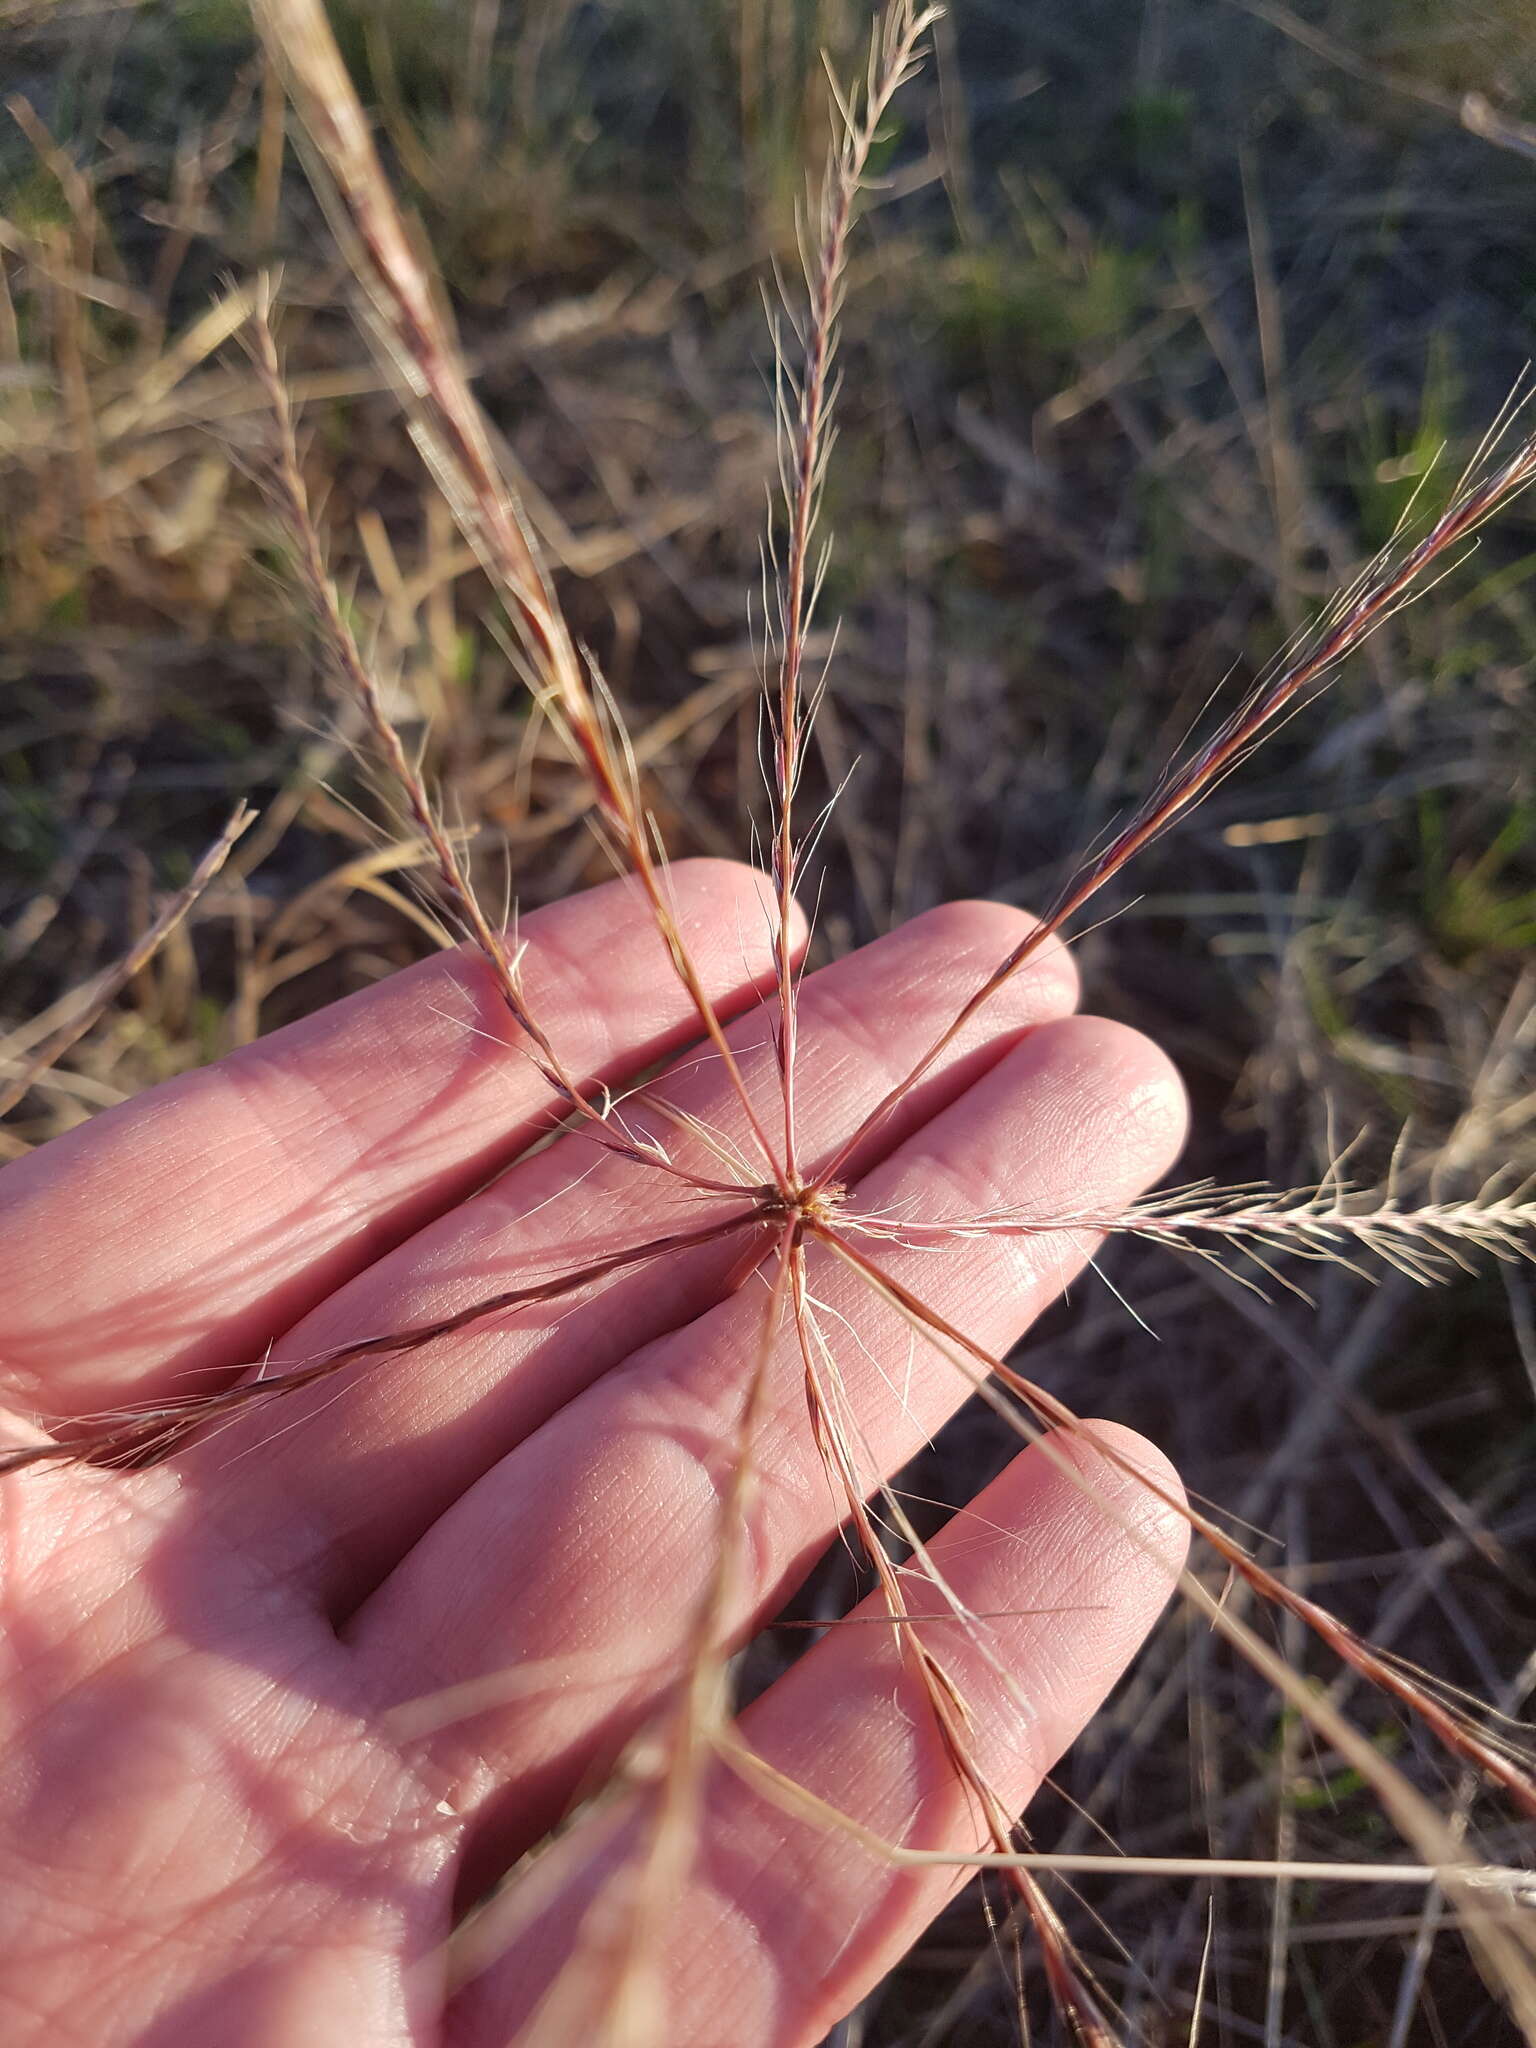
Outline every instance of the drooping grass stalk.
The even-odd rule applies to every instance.
[[[814,1324],[806,1286],[803,1249],[797,1244],[794,1254],[793,1311],[812,1431],[824,1465],[841,1495],[845,1516],[874,1572],[904,1663],[920,1689],[951,1770],[976,1806],[995,1854],[1006,1858],[1013,1845],[1014,1817],[978,1765],[969,1733],[973,1717],[962,1692],[942,1661],[928,1646],[908,1607],[905,1590],[866,1505],[870,1494],[880,1486],[879,1474],[863,1475],[835,1402],[836,1368],[823,1338]],[[1054,2001],[1073,2035],[1088,2048],[1114,2048],[1112,2031],[1064,1925],[1035,1875],[1009,1862],[1006,1876],[1030,1920]],[[907,1530],[919,1556],[923,1549],[908,1523]]]
[[[618,1966],[602,2015],[601,2048],[666,2048],[667,1994],[656,1972],[667,1911],[683,1891],[694,1866],[707,1772],[730,1709],[726,1673],[739,1605],[752,1501],[758,1475],[757,1441],[786,1304],[801,1260],[802,1224],[797,1220],[782,1228],[773,1256],[773,1271],[734,1437],[729,1474],[720,1494],[714,1557],[684,1648],[684,1675],[672,1702],[665,1735],[666,1761],[647,1816],[646,1839],[625,1882],[631,1898],[624,1919]],[[547,2048],[562,2048],[552,2037]]]
[[[1382,1657],[1336,1617],[1265,1570],[1216,1523],[1169,1490],[1128,1457],[1088,1433],[1096,1450],[1189,1524],[1262,1599],[1302,1619],[1345,1664],[1402,1703],[1450,1749],[1509,1792],[1525,1812],[1536,1817],[1536,1784],[1528,1773],[1415,1681],[1407,1672]],[[993,1380],[1012,1393],[1039,1422],[1025,1424],[1021,1432],[1051,1451],[1045,1428],[1081,1436],[1085,1424],[1067,1405],[987,1351],[864,1254],[828,1230],[822,1240],[963,1372],[971,1384],[1018,1429],[1022,1418],[993,1388]],[[1419,1827],[1438,1818],[1391,1765],[1326,1703],[1326,1723],[1311,1713],[1317,1699],[1293,1671],[1211,1596],[1193,1575],[1185,1573],[1181,1587],[1268,1677],[1284,1669],[1289,1681],[1279,1689],[1358,1765],[1399,1821],[1405,1816]],[[1126,1518],[1079,1476],[1078,1483],[1139,1542],[1144,1542]]]
[[[563,2048],[578,2035],[598,2048],[666,2048],[666,1989],[656,1976],[665,1918],[683,1894],[693,1863],[707,1774],[725,1738],[730,1710],[726,1665],[733,1650],[752,1496],[758,1479],[757,1441],[803,1225],[779,1219],[772,1272],[717,1507],[715,1549],[662,1710],[630,1745],[628,1755],[644,1752],[644,1766],[619,1764],[613,1778],[642,1777],[641,1809],[633,1819],[634,1846],[577,1917],[568,1963],[517,2040],[525,2048]],[[469,1916],[449,1939],[444,1957],[447,1980],[456,1988],[478,1976],[552,1901],[537,1861]]]
[[[1202,1536],[1228,1566],[1266,1601],[1298,1616],[1357,1672],[1410,1708],[1450,1749],[1508,1790],[1525,1812],[1536,1818],[1536,1779],[1498,1751],[1395,1666],[1389,1664],[1334,1616],[1268,1572],[1216,1523],[1169,1490],[1130,1459],[1090,1438],[1106,1457]],[[972,1362],[966,1374],[977,1385],[994,1378],[1021,1400],[1046,1427],[1081,1435],[1084,1422],[1065,1403],[991,1354],[833,1228],[817,1227],[817,1236],[854,1269],[913,1326],[921,1328],[952,1359],[957,1351]]]
[[[1340,1620],[1266,1571],[1216,1523],[1089,1429],[1066,1404],[995,1357],[833,1229],[817,1227],[816,1236],[965,1376],[966,1382],[1020,1434],[1037,1445],[1142,1549],[1149,1542],[1133,1521],[1054,1448],[1049,1430],[1083,1439],[1203,1538],[1225,1565],[1266,1602],[1299,1618],[1340,1661],[1401,1704],[1449,1750],[1508,1793],[1523,1812],[1536,1818],[1536,1780],[1406,1672],[1377,1653]],[[1466,1917],[1463,1931],[1521,2025],[1536,2034],[1536,1933],[1526,1915],[1499,1915],[1462,1875],[1472,1861],[1458,1835],[1388,1758],[1187,1567],[1177,1579],[1180,1593],[1369,1784],[1402,1836],[1414,1844]],[[1005,1398],[1002,1388],[1023,1404],[1023,1413]]]

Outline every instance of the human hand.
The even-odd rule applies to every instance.
[[[0,1480],[0,2036],[8,2043],[305,2048],[504,2044],[528,2022],[583,1939],[582,1907],[614,1867],[634,1789],[574,1821],[542,1865],[542,1907],[506,1931],[450,1995],[447,1937],[466,1906],[601,1780],[674,1692],[717,1545],[719,1505],[764,1291],[743,1283],[743,1239],[728,1233],[234,1416],[150,1470],[49,1470]],[[12,1410],[62,1419],[218,1384],[250,1360],[297,1361],[349,1340],[432,1321],[501,1288],[580,1268],[730,1209],[575,1134],[519,1160],[553,1110],[535,1067],[503,1048],[508,1028],[481,964],[455,954],[432,960],[93,1121],[0,1174],[0,1368]],[[1183,1538],[1174,1516],[1078,1439],[1064,1455],[1091,1471],[1094,1500],[1039,1449],[1026,1451],[931,1548],[987,1638],[946,1619],[924,1630],[966,1691],[989,1778],[1019,1810],[1113,1683],[1168,1595]],[[1002,991],[845,1169],[861,1200],[889,1209],[933,1189],[969,1207],[1118,1208],[1168,1165],[1182,1137],[1182,1096],[1162,1056],[1125,1029],[1075,1016],[1070,960],[1052,946]],[[810,2044],[890,1965],[955,1888],[950,1868],[894,1866],[852,1834],[785,1811],[721,1766],[706,1778],[696,1858],[658,1922],[668,2044]],[[761,1757],[886,1840],[971,1851],[982,1838],[888,1627],[832,1629],[744,1714],[741,1734]],[[1020,934],[1018,914],[976,903],[934,911],[803,984],[799,1116],[806,1152],[831,1154]],[[528,1000],[575,1072],[619,1084],[687,1043],[690,1015],[657,939],[616,883],[526,920]],[[787,1343],[769,1366],[749,1538],[729,1620],[737,1641],[770,1619],[833,1533],[839,1512],[808,1430],[801,1359]],[[965,1381],[838,1262],[811,1250],[812,1284],[871,1458],[895,1470],[965,1397]],[[982,1344],[1008,1347],[1085,1258],[1061,1233],[882,1248],[882,1261]],[[758,1085],[773,1086],[773,1051],[753,995],[771,979],[754,876],[703,861],[673,870],[684,932]],[[717,1131],[740,1126],[719,1062],[688,1057],[664,1092]],[[1166,1487],[1177,1484],[1149,1446],[1099,1426]],[[642,1100],[632,1115],[684,1155],[690,1139]]]

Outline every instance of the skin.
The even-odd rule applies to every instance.
[[[515,1911],[483,1915],[450,1974],[443,1947],[457,1914],[591,1790],[667,1703],[717,1551],[719,1502],[766,1300],[735,1235],[285,1399],[146,1471],[44,1470],[0,1481],[0,2037],[8,2043],[285,2048],[588,2039],[647,1806],[637,1789],[575,1815]],[[34,1423],[220,1382],[240,1368],[440,1316],[480,1296],[736,1210],[572,1137],[519,1160],[552,1111],[475,960],[443,955],[79,1128],[0,1174],[0,1349],[13,1441]],[[1096,1497],[1039,1448],[1025,1451],[938,1539],[935,1559],[982,1624],[925,1628],[971,1706],[978,1759],[1016,1811],[1090,1716],[1160,1611],[1184,1547],[1178,1521],[1080,1439],[1059,1447]],[[1022,1203],[1047,1216],[1130,1198],[1169,1166],[1183,1137],[1182,1092],[1162,1055],[1132,1032],[1080,1015],[1068,956],[1049,948],[993,1002],[850,1166],[850,1202],[930,1216]],[[652,1900],[635,2007],[664,1998],[668,2044],[806,2047],[859,1999],[954,1891],[955,1871],[898,1867],[843,1831],[785,1811],[721,1766],[705,1776],[695,1862]],[[887,1628],[833,1628],[746,1712],[741,1733],[762,1757],[889,1840],[969,1851],[983,1839]],[[804,983],[799,1100],[803,1157],[828,1156],[1027,926],[1018,912],[970,903],[933,912]],[[619,1085],[690,1043],[687,1008],[656,940],[617,883],[526,920],[528,1000],[574,1070]],[[808,1433],[800,1359],[788,1337],[772,1358],[731,1625],[741,1639],[771,1618],[833,1533],[839,1514]],[[811,1287],[872,1460],[894,1471],[962,1401],[966,1383],[824,1250],[810,1253]],[[874,1247],[891,1271],[984,1345],[1007,1347],[1084,1263],[1080,1236]],[[772,1049],[754,994],[771,980],[760,876],[703,861],[674,870],[683,926],[763,1103],[772,1103]],[[742,1128],[718,1064],[686,1053],[664,1092],[720,1130]],[[1177,1483],[1150,1445],[1096,1425],[1165,1484]],[[716,1164],[639,1105],[680,1157]],[[915,1612],[943,1603],[915,1579]]]

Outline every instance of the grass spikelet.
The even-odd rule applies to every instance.
[[[1119,1234],[1217,1261],[1240,1254],[1271,1274],[1268,1255],[1281,1255],[1372,1275],[1371,1260],[1420,1284],[1431,1285],[1476,1269],[1482,1259],[1513,1265],[1536,1261],[1536,1203],[1519,1193],[1401,1207],[1391,1195],[1365,1190],[1354,1193],[1330,1182],[1314,1190],[1271,1196],[1253,1188],[1222,1189],[1206,1184],[1159,1192],[1124,1210],[1041,1216],[1012,1210],[935,1217],[843,1211],[842,1228],[853,1235],[911,1246],[938,1245],[965,1237],[1074,1235],[1088,1241]]]
[[[779,997],[778,1049],[782,1081],[784,1165],[791,1182],[799,1179],[794,1106],[796,1023],[790,932],[800,859],[793,819],[804,748],[816,704],[806,696],[804,669],[821,571],[814,554],[824,478],[831,451],[838,327],[851,227],[876,138],[894,98],[914,74],[936,11],[902,0],[876,21],[861,98],[846,99],[834,89],[839,125],[804,232],[807,303],[803,316],[791,316],[801,354],[794,364],[778,348],[780,465],[788,530],[773,619],[778,678],[768,701],[774,744],[772,789],[776,813],[771,855],[778,909],[776,939]]]

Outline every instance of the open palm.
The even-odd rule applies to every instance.
[[[5,2042],[262,2045],[505,2042],[562,1999],[559,2039],[584,2039],[561,1966],[577,1950],[600,1978],[594,1914],[644,1792],[642,1733],[674,1691],[712,1563],[744,1368],[763,1322],[755,1236],[707,1234],[711,1197],[574,1135],[530,1152],[557,1107],[535,1066],[519,1057],[482,964],[458,954],[427,962],[85,1126],[0,1175],[0,1363],[16,1430],[186,1390],[448,1316],[467,1304],[674,1234],[698,1241],[241,1414],[147,1470],[20,1473],[0,1485],[0,1931]],[[1071,964],[1055,947],[1014,978],[843,1170],[867,1205],[892,1212],[934,1185],[969,1209],[1024,1204],[1047,1216],[1122,1204],[1168,1164],[1182,1134],[1182,1097],[1161,1055],[1127,1030],[1075,1015]],[[949,1526],[933,1556],[988,1638],[938,1620],[927,1632],[964,1678],[991,1778],[1020,1809],[1115,1679],[1169,1592],[1180,1526],[1117,1465],[1095,1460],[1093,1483],[1167,1555],[1167,1567],[1038,1451],[1027,1452]],[[896,1868],[851,1834],[788,1813],[722,1767],[709,1776],[696,1857],[656,1920],[669,2043],[808,2044],[856,2001],[952,1891],[952,1870]],[[885,1838],[970,1851],[982,1838],[887,1628],[832,1629],[743,1718],[754,1751]],[[805,982],[800,1011],[800,1128],[807,1153],[832,1155],[1021,933],[1017,913],[971,904],[934,912]],[[523,974],[540,1017],[575,1074],[619,1085],[685,1046],[691,1014],[653,930],[618,883],[528,919]],[[748,1541],[729,1621],[741,1640],[775,1613],[840,1520],[806,1422],[802,1364],[790,1345],[770,1364]],[[959,1403],[965,1382],[845,1269],[810,1254],[811,1280],[870,1456],[894,1471]],[[1084,1260],[1083,1242],[1050,1233],[891,1249],[885,1264],[991,1349],[1007,1347]],[[758,995],[772,978],[756,876],[702,861],[674,870],[681,924],[751,1080],[771,1088],[774,1056]],[[630,1784],[578,1814],[540,1865],[535,1903],[459,1951],[447,1937],[486,1887],[629,1758]],[[726,1141],[741,1113],[715,1061],[687,1055],[630,1118],[687,1147],[681,1109]],[[1172,1484],[1156,1453],[1118,1431],[1118,1447]]]

